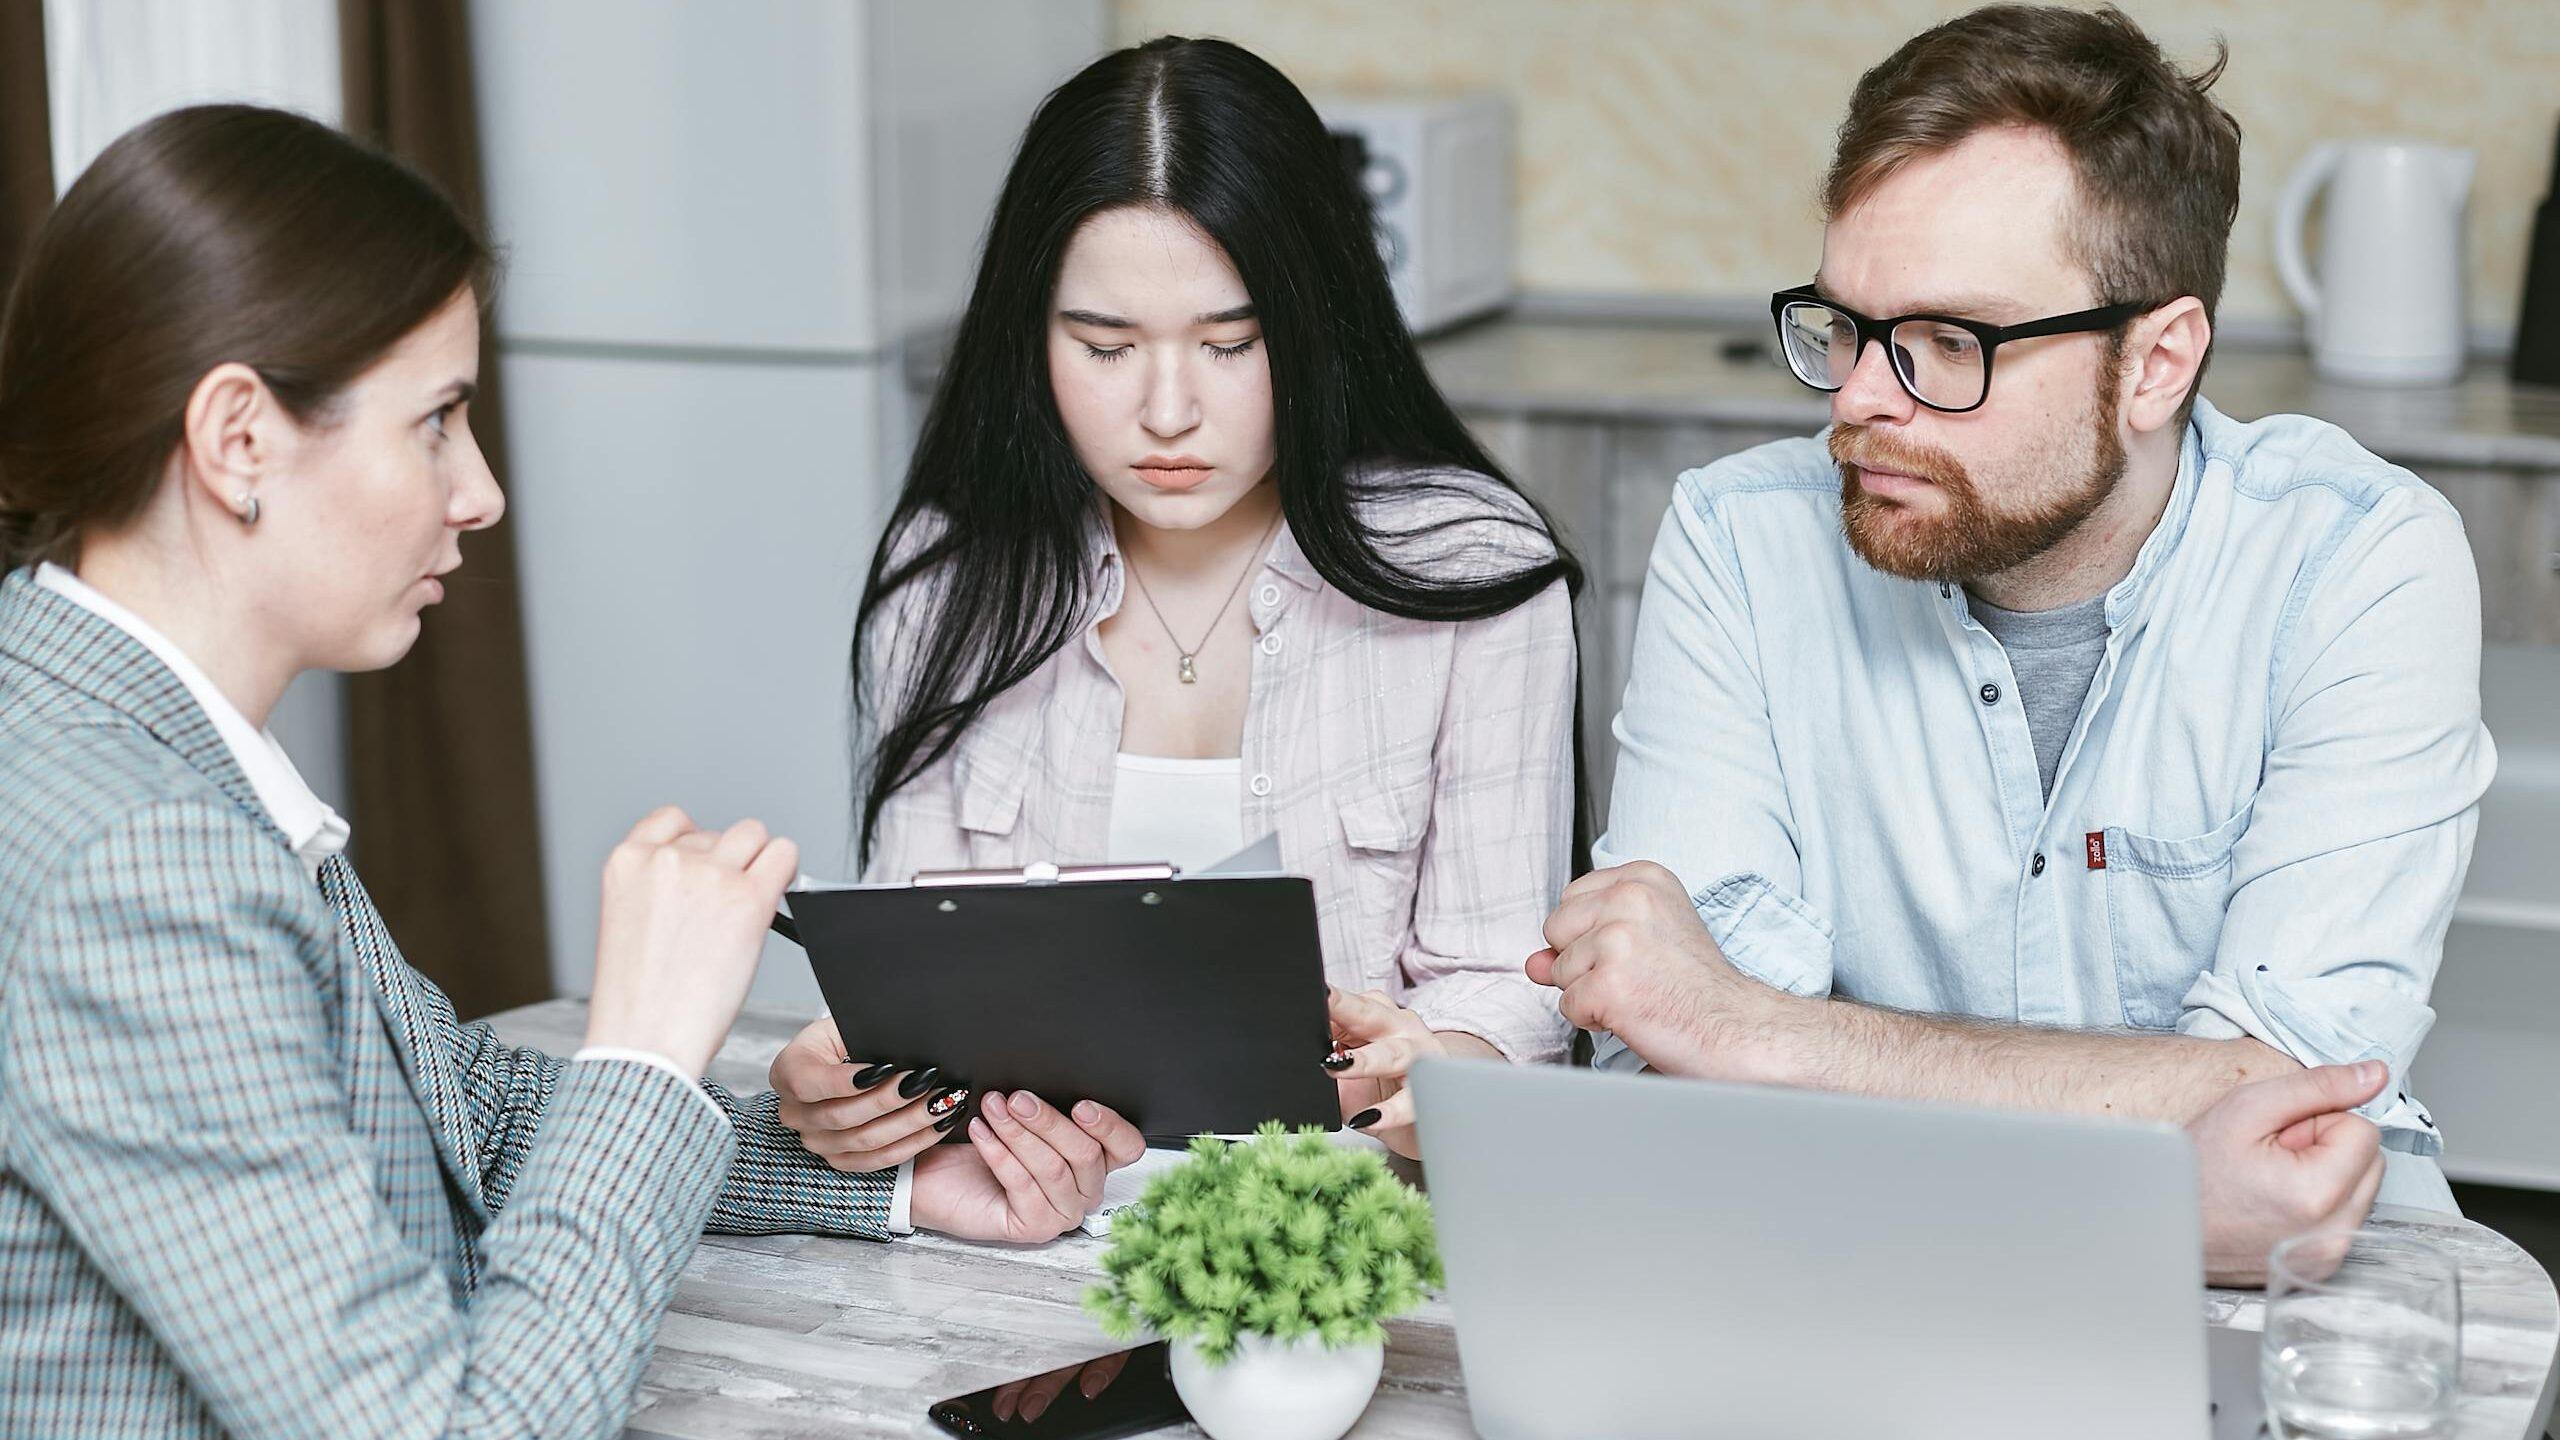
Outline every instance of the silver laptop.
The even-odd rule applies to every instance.
[[[2173,1127],[1942,1107],[1740,1085],[1471,1061],[1428,1061],[1414,1075],[1426,1180],[1435,1209],[1473,1420],[1487,1440],[1597,1440],[1601,1437],[2045,1437],[2139,1440],[2256,1433],[2254,1385],[2216,1422],[2209,1409],[2194,1154]]]

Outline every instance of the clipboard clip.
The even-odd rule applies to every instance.
[[[1076,883],[1170,881],[1182,875],[1180,866],[1159,862],[1062,866],[1045,861],[1014,868],[927,871],[915,873],[910,882],[911,888],[924,889],[1012,885],[1033,887]],[[803,944],[795,919],[779,910],[769,923],[772,932],[795,944]]]
[[[991,885],[1045,886],[1058,884],[1173,880],[1181,874],[1179,867],[1166,863],[1133,863],[1062,866],[1041,860],[1016,869],[1007,868],[924,871],[916,873],[909,882],[914,888],[925,889]]]

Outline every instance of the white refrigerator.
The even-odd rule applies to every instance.
[[[808,873],[842,877],[852,866],[847,652],[860,583],[920,416],[906,380],[909,352],[944,335],[964,300],[986,220],[1022,127],[1040,97],[1106,47],[1108,19],[1102,0],[755,0],[478,0],[472,16],[491,228],[506,258],[497,311],[510,447],[499,462],[520,550],[554,981],[565,994],[590,988],[601,861],[631,823],[657,803],[678,803],[706,825],[752,814],[800,843]],[[803,956],[773,940],[750,1003],[814,1012],[821,1002]]]

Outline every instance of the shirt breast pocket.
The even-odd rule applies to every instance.
[[[2104,874],[2109,934],[2125,1023],[2143,1029],[2174,1029],[2184,996],[2198,976],[2212,967],[2228,900],[2236,842],[2247,827],[2253,807],[2248,805],[2202,835],[2166,840],[2119,827],[2104,830]]]
[[[1364,965],[1382,965],[1380,976],[1391,972],[1395,949],[1410,925],[1418,882],[1422,843],[1430,822],[1432,792],[1428,783],[1399,785],[1380,777],[1355,784],[1339,803],[1339,816],[1351,893],[1347,896],[1363,940],[1362,958]],[[1371,984],[1384,984],[1375,975]]]

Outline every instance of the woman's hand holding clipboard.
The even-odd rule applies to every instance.
[[[1327,1053],[1332,1035],[1311,882],[1266,872],[1278,857],[1270,839],[1193,878],[1164,865],[1058,866],[923,875],[910,885],[794,889],[789,898],[795,928],[841,1033],[845,1054],[878,1064],[966,1077],[979,1092],[1025,1090],[1066,1101],[1089,1098],[1126,1116],[1154,1141],[1179,1144],[1193,1133],[1246,1133],[1265,1120],[1334,1126],[1340,1115],[1331,1077],[1310,1061]]]

